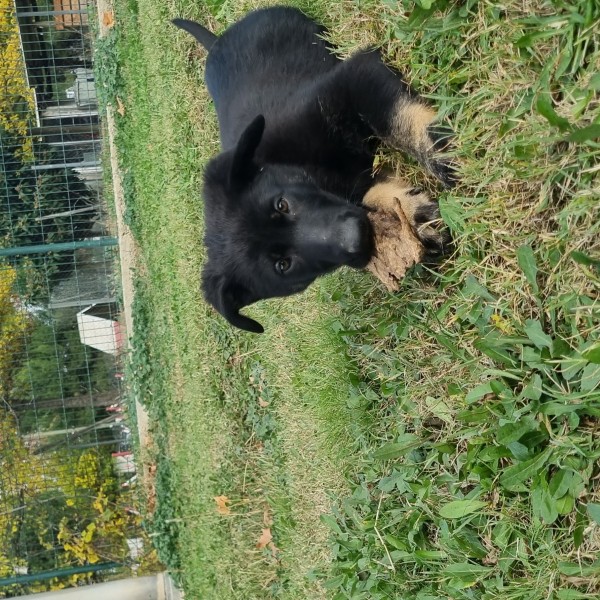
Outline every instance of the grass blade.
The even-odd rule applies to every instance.
[[[440,508],[439,514],[442,518],[449,519],[459,519],[479,511],[483,508],[487,506],[487,503],[479,500],[458,500],[456,501],[452,501]]]

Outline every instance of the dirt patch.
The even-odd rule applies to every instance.
[[[123,300],[122,307],[127,336],[127,348],[131,350],[131,341],[134,329],[132,308],[134,295],[133,273],[135,268],[139,267],[137,247],[132,232],[124,220],[125,205],[121,174],[119,170],[116,143],[115,109],[109,105],[105,117],[111,166],[116,219],[116,234],[119,241],[119,249],[122,295]],[[151,458],[152,454],[153,442],[149,429],[149,419],[146,410],[140,403],[136,401],[136,407],[137,427],[141,451],[140,462],[142,466],[142,480],[147,501],[147,511],[151,513],[154,508],[156,495],[154,483],[156,468]],[[105,36],[114,24],[114,16],[112,4],[107,0],[98,0],[97,5],[99,21],[99,37]]]

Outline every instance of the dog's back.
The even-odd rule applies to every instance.
[[[227,149],[233,147],[247,124],[258,114],[268,115],[270,122],[277,121],[279,116],[289,108],[289,101],[294,95],[307,93],[318,78],[340,62],[330,53],[322,37],[324,29],[295,9],[282,7],[254,11],[231,27],[212,45],[207,59],[205,76],[208,89],[214,101],[219,120],[222,148]]]

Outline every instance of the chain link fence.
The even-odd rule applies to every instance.
[[[93,67],[92,30],[95,6],[85,0],[0,0],[0,598],[106,580],[145,568],[151,554],[144,543],[135,490],[137,477],[132,456],[132,442],[122,401],[120,356],[123,344],[116,265],[116,241],[109,232],[110,219],[103,192],[102,141]]]

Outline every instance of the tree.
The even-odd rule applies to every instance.
[[[73,319],[48,323],[37,321],[27,341],[27,353],[17,365],[12,374],[12,385],[6,398],[18,414],[21,433],[59,429],[93,424],[97,417],[96,409],[114,402],[116,395],[111,387],[110,366],[112,357],[82,344]]]
[[[25,311],[19,306],[17,298],[13,291],[17,275],[15,269],[5,264],[0,262],[0,400],[6,400],[12,385],[12,377],[15,365],[15,359],[20,352],[31,326],[31,320]]]
[[[26,136],[30,111],[34,109],[35,104],[33,90],[27,86],[25,75],[25,66],[22,58],[17,21],[14,12],[14,4],[12,0],[0,0],[0,30],[2,34],[2,41],[0,48],[0,128],[22,141],[18,149],[18,155],[27,157],[32,155],[32,141]]]
[[[11,401],[16,400],[20,403],[31,401],[41,401],[59,398],[75,397],[83,394],[87,396],[91,392],[106,391],[110,385],[106,362],[108,358],[105,354],[81,343],[78,331],[71,321],[50,323],[37,322],[27,342],[27,356],[13,376],[13,385],[9,395]]]
[[[0,413],[0,472],[7,474],[0,489],[2,500],[0,515],[0,578],[14,575],[18,567],[26,567],[30,573],[58,566],[93,564],[103,559],[123,561],[128,551],[126,540],[128,531],[139,526],[139,517],[126,509],[119,501],[117,481],[112,470],[112,461],[108,451],[90,450],[83,452],[49,452],[38,454],[31,452],[17,432],[15,420],[10,413]],[[6,590],[9,596],[48,589],[58,589],[90,580],[90,574],[81,574],[72,578],[0,589],[0,599]]]
[[[84,238],[90,231],[95,221],[97,209],[90,210],[73,217],[73,211],[90,207],[94,202],[93,194],[70,168],[54,168],[38,171],[32,170],[32,164],[24,160],[20,151],[20,141],[0,129],[0,233],[0,247],[11,247],[68,242]],[[26,279],[22,287],[29,301],[38,302],[47,299],[49,291],[48,278],[52,282],[68,275],[72,269],[74,254],[72,250],[15,257],[15,265]],[[55,148],[39,143],[34,148],[37,164],[60,163],[64,160]],[[36,279],[35,272],[44,274],[43,280]]]

